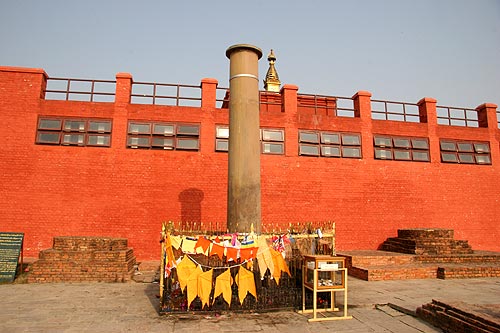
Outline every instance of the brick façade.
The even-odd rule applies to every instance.
[[[227,153],[215,152],[215,126],[228,123],[228,110],[215,107],[217,80],[203,79],[201,83],[202,98],[201,107],[146,105],[130,103],[132,76],[126,73],[117,73],[115,102],[91,102],[46,100],[43,93],[48,76],[42,69],[0,67],[0,116],[2,123],[0,154],[0,230],[25,232],[25,256],[36,257],[40,251],[51,247],[53,236],[103,236],[127,238],[138,260],[159,259],[159,236],[162,220],[226,224]],[[261,127],[285,128],[285,155],[261,155],[262,195],[262,222],[269,230],[285,228],[291,223],[336,221],[337,250],[376,249],[389,237],[395,236],[398,229],[430,227],[455,229],[455,239],[466,239],[474,249],[500,251],[497,240],[500,236],[498,195],[500,186],[499,168],[500,163],[499,142],[500,134],[496,120],[496,104],[484,104],[478,108],[481,117],[486,119],[487,127],[472,128],[436,125],[436,100],[425,98],[420,101],[421,118],[428,122],[412,123],[371,119],[370,93],[361,91],[353,96],[357,117],[349,118],[309,112],[298,107],[298,86],[284,85],[281,92],[281,106],[262,108],[261,113]],[[52,116],[112,119],[111,148],[52,146],[34,144],[38,117],[43,115]],[[200,124],[200,148],[197,152],[129,149],[125,147],[128,120],[170,121]],[[298,129],[324,130],[361,133],[363,159],[306,157],[298,155]],[[428,137],[430,145],[431,162],[386,161],[373,159],[373,134]],[[439,138],[486,141],[490,143],[492,165],[445,164],[440,161]]]

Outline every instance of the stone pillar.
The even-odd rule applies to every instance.
[[[228,172],[227,228],[229,232],[249,232],[253,224],[255,232],[260,233],[261,217],[261,190],[260,167],[260,141],[258,71],[258,61],[262,55],[262,51],[255,46],[244,44],[237,44],[229,47],[226,51],[226,55],[230,60],[230,91],[229,114],[229,139]]]

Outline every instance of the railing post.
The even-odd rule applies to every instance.
[[[478,115],[478,122],[479,127],[488,128],[492,128],[495,130],[499,129],[498,128],[497,111],[497,105],[492,103],[485,103],[480,105],[476,108]]]
[[[373,145],[372,121],[371,108],[371,98],[372,94],[367,91],[358,91],[352,98],[353,100],[355,117],[360,119],[361,123],[362,139],[362,154],[363,158],[374,158]]]
[[[499,132],[497,114],[497,105],[492,103],[484,103],[476,108],[478,116],[479,127],[489,128],[488,129],[490,140],[490,147],[492,164],[497,165],[500,163],[500,149],[499,140],[497,135]]]
[[[133,80],[131,73],[116,73],[116,80],[115,103],[115,111],[113,119],[113,124],[112,147],[116,149],[123,149],[126,147],[127,135],[128,107],[131,101],[132,86]]]
[[[216,106],[216,90],[218,83],[219,82],[215,79],[211,78],[203,78],[201,81],[201,95],[202,99],[201,104],[202,109],[207,108],[215,108]]]
[[[298,86],[289,84],[285,84],[282,88],[280,92],[282,99],[282,112],[284,112],[288,114],[293,115],[297,113],[297,98]]]
[[[281,112],[284,113],[286,119],[292,121],[293,117],[297,114],[297,96],[299,87],[295,85],[287,84],[282,86],[280,91],[281,97]],[[292,126],[285,126],[285,136],[287,143],[285,146],[285,156],[293,156],[297,154],[298,148],[298,131]]]
[[[115,104],[129,104],[131,100],[132,85],[133,79],[131,73],[116,73],[116,85],[115,100]]]
[[[437,110],[436,106],[437,100],[429,97],[425,97],[420,100],[417,103],[419,110],[420,123],[427,123],[429,141],[430,161],[432,162],[439,163],[441,159],[439,139],[437,135],[437,128],[438,124],[437,117]]]

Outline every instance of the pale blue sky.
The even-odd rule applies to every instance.
[[[220,86],[227,87],[229,63],[224,53],[228,46],[239,43],[254,44],[263,50],[264,56],[260,63],[260,77],[264,76],[267,69],[266,55],[272,47],[278,59],[276,66],[282,82],[299,86],[299,92],[343,96],[351,96],[359,90],[371,91],[375,99],[416,102],[423,97],[435,97],[441,105],[473,108],[485,102],[500,104],[500,0],[428,0],[288,1],[280,0],[258,1],[166,1],[90,0],[80,1],[0,0],[0,65],[44,68],[50,77],[67,77],[97,79],[114,79],[116,72],[130,72],[136,81],[169,83],[198,84],[203,77],[217,78]]]

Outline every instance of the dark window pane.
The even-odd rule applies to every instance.
[[[63,137],[61,144],[66,145],[84,145],[84,139],[85,135],[83,134],[64,134]]]
[[[476,152],[479,153],[488,153],[490,152],[489,145],[486,143],[474,143],[474,147]]]
[[[342,144],[345,145],[360,145],[360,136],[358,135],[347,134],[343,134],[342,137]]]
[[[397,160],[411,160],[411,158],[410,151],[406,150],[406,151],[399,150],[395,150],[394,153],[394,159]]]
[[[299,153],[300,155],[304,155],[319,156],[319,146],[315,145],[307,145],[301,144],[299,147]]]
[[[173,149],[174,144],[174,140],[173,138],[157,137],[153,137],[152,140],[152,146],[156,148],[171,149]]]
[[[394,143],[394,147],[401,148],[409,148],[411,147],[410,140],[405,138],[395,138],[393,139]]]
[[[216,128],[216,137],[219,138],[229,138],[229,128],[227,127],[220,126]]]
[[[180,135],[187,135],[198,136],[199,134],[199,126],[197,125],[178,125],[177,128],[177,134]],[[193,148],[185,148],[188,149],[195,149]]]
[[[342,147],[342,155],[343,157],[356,158],[361,158],[361,150],[360,148],[346,147]]]
[[[442,161],[445,162],[449,162],[458,163],[458,158],[456,154],[454,153],[448,153],[442,152],[441,155]]]
[[[150,147],[150,138],[148,137],[135,137],[129,136],[128,139],[128,146],[133,148],[144,147]]]
[[[284,152],[284,145],[281,143],[263,143],[263,153],[268,154],[283,154]]]
[[[228,145],[229,147],[228,141],[227,139],[216,139],[216,151],[228,151]]]
[[[476,156],[475,154],[476,162],[479,164],[491,164],[491,160],[490,155],[486,154],[477,154]]]
[[[64,131],[77,131],[81,132],[85,131],[85,121],[77,120],[65,120],[64,123]]]
[[[111,122],[109,121],[96,121],[90,120],[89,123],[88,131],[91,132],[106,133],[110,133],[111,131]]]
[[[459,153],[460,152],[474,152],[474,150],[472,144],[473,143],[458,142],[457,144]]]
[[[375,146],[382,147],[392,147],[392,142],[391,138],[387,137],[374,136],[374,142]]]
[[[275,130],[263,129],[262,132],[262,140],[265,141],[278,141],[283,142],[284,140],[284,135],[283,130]]]
[[[62,122],[61,120],[53,119],[40,119],[39,122],[38,129],[49,130],[61,130],[61,126]]]
[[[336,133],[321,133],[321,143],[328,144],[335,144],[340,145],[341,141],[340,140],[340,134]]]
[[[133,123],[129,123],[129,133],[134,134],[150,134],[151,132],[151,125],[149,124]]]
[[[198,150],[199,146],[199,140],[197,139],[178,138],[177,140],[177,144],[176,148],[179,149],[194,150]]]
[[[444,151],[455,151],[457,150],[455,142],[447,141],[441,141],[440,144],[441,150]]]
[[[415,149],[429,149],[429,147],[427,139],[418,139],[414,138],[416,139],[412,139],[412,147]]]
[[[89,135],[88,138],[87,143],[88,145],[97,146],[105,146],[109,147],[110,145],[110,136],[108,135]]]
[[[458,155],[460,163],[467,163],[474,164],[475,162],[474,155],[472,154],[459,153]]]
[[[174,125],[158,124],[153,124],[153,134],[157,135],[161,135],[170,136],[175,134],[174,129]]]
[[[57,133],[49,132],[38,132],[37,135],[37,143],[52,144],[59,144],[60,138],[60,133],[56,132]]]
[[[319,141],[319,134],[314,132],[301,132],[303,131],[299,132],[299,142],[316,143],[320,142]]]
[[[378,159],[393,159],[392,151],[389,149],[375,149],[375,158]]]
[[[341,157],[341,152],[340,147],[336,146],[321,146],[321,155],[324,156],[337,157]]]
[[[418,161],[430,161],[429,154],[427,151],[413,151],[413,160]]]

